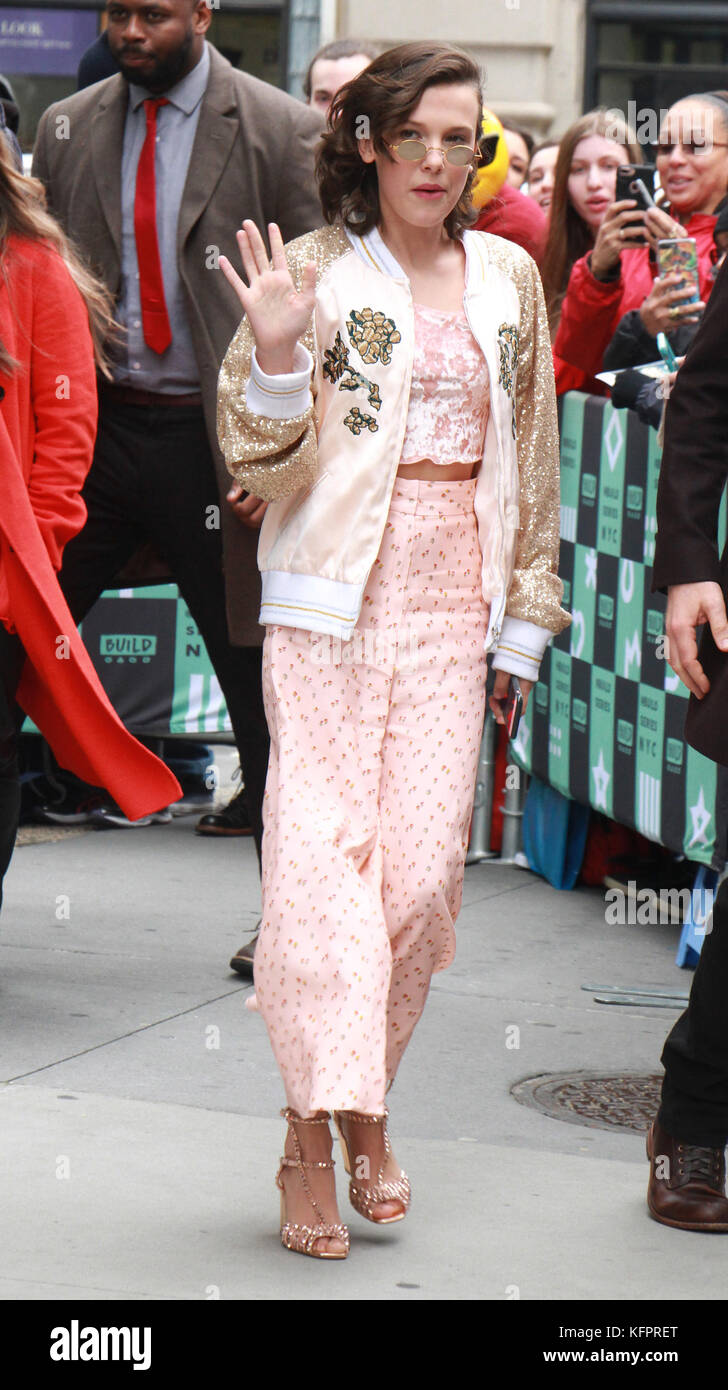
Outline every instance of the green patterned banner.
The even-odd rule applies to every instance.
[[[175,584],[164,584],[138,588],[106,591],[90,612],[79,629],[107,695],[125,725],[137,736],[159,737],[190,734],[217,735],[219,741],[227,741],[231,726],[223,696],[198,629]],[[34,731],[31,722],[26,720],[25,731]]]
[[[633,411],[616,411],[607,400],[569,392],[561,401],[561,574],[573,623],[547,650],[518,742],[519,761],[529,771],[564,794],[698,862],[723,867],[726,827],[717,788],[726,773],[686,745],[683,733],[687,692],[664,659],[664,595],[650,593],[656,531],[656,499],[660,460],[656,432],[643,425]],[[725,537],[725,497],[720,520],[720,544]]]

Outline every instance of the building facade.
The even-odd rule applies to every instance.
[[[234,64],[297,95],[310,58],[322,42],[352,36],[378,40],[385,46],[427,37],[455,43],[467,49],[484,69],[486,101],[498,114],[522,121],[539,137],[558,135],[581,113],[598,104],[613,106],[634,117],[643,109],[659,111],[687,92],[728,88],[728,0],[478,0],[398,0],[396,7],[386,0],[272,0],[206,0],[212,11],[211,40]],[[0,72],[10,83],[21,111],[21,142],[31,149],[38,119],[48,104],[74,90],[79,58],[103,27],[103,0],[36,0],[29,5],[0,0]]]

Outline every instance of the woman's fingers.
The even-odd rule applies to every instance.
[[[225,277],[235,291],[243,308],[246,309],[246,302],[248,291],[246,287],[229,260],[222,254],[219,259],[219,266]]]
[[[270,223],[268,227],[272,263],[275,270],[288,270],[285,254],[283,238],[276,223]]]
[[[250,245],[249,238],[246,230],[242,229],[237,232],[236,239],[244,269],[250,285],[252,286],[258,277],[257,263]]]
[[[269,257],[261,235],[255,223],[249,219],[245,219],[243,223],[243,229],[247,234],[249,247],[258,273],[262,274],[269,269]]]
[[[508,672],[497,670],[495,674],[495,678],[492,692],[489,698],[489,706],[498,724],[506,724],[501,703],[507,697],[510,680],[510,676]]]
[[[663,209],[655,207],[647,210],[646,216],[648,229],[652,231],[658,239],[678,239],[687,236],[685,229],[668,214]]]

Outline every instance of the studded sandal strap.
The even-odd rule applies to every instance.
[[[328,1224],[319,1206],[314,1197],[305,1174],[305,1168],[335,1168],[334,1160],[320,1161],[307,1161],[303,1160],[299,1141],[295,1126],[299,1123],[328,1123],[328,1116],[306,1118],[302,1120],[292,1109],[288,1108],[280,1113],[287,1121],[292,1138],[295,1152],[295,1159],[283,1157],[276,1184],[283,1190],[281,1179],[282,1167],[297,1167],[304,1192],[322,1227]]]

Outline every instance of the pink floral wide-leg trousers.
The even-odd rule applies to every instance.
[[[482,597],[481,556],[473,507],[475,481],[441,483],[397,478],[380,551],[369,578],[358,627],[347,641],[280,625],[266,629],[263,666],[264,700],[272,741],[265,796],[262,862],[263,917],[255,954],[255,995],[247,1005],[262,1013],[285,1085],[287,1104],[304,1117],[320,1110],[346,1109],[382,1115],[385,1095],[424,1006],[432,975],[452,962],[484,710],[487,607]]]

